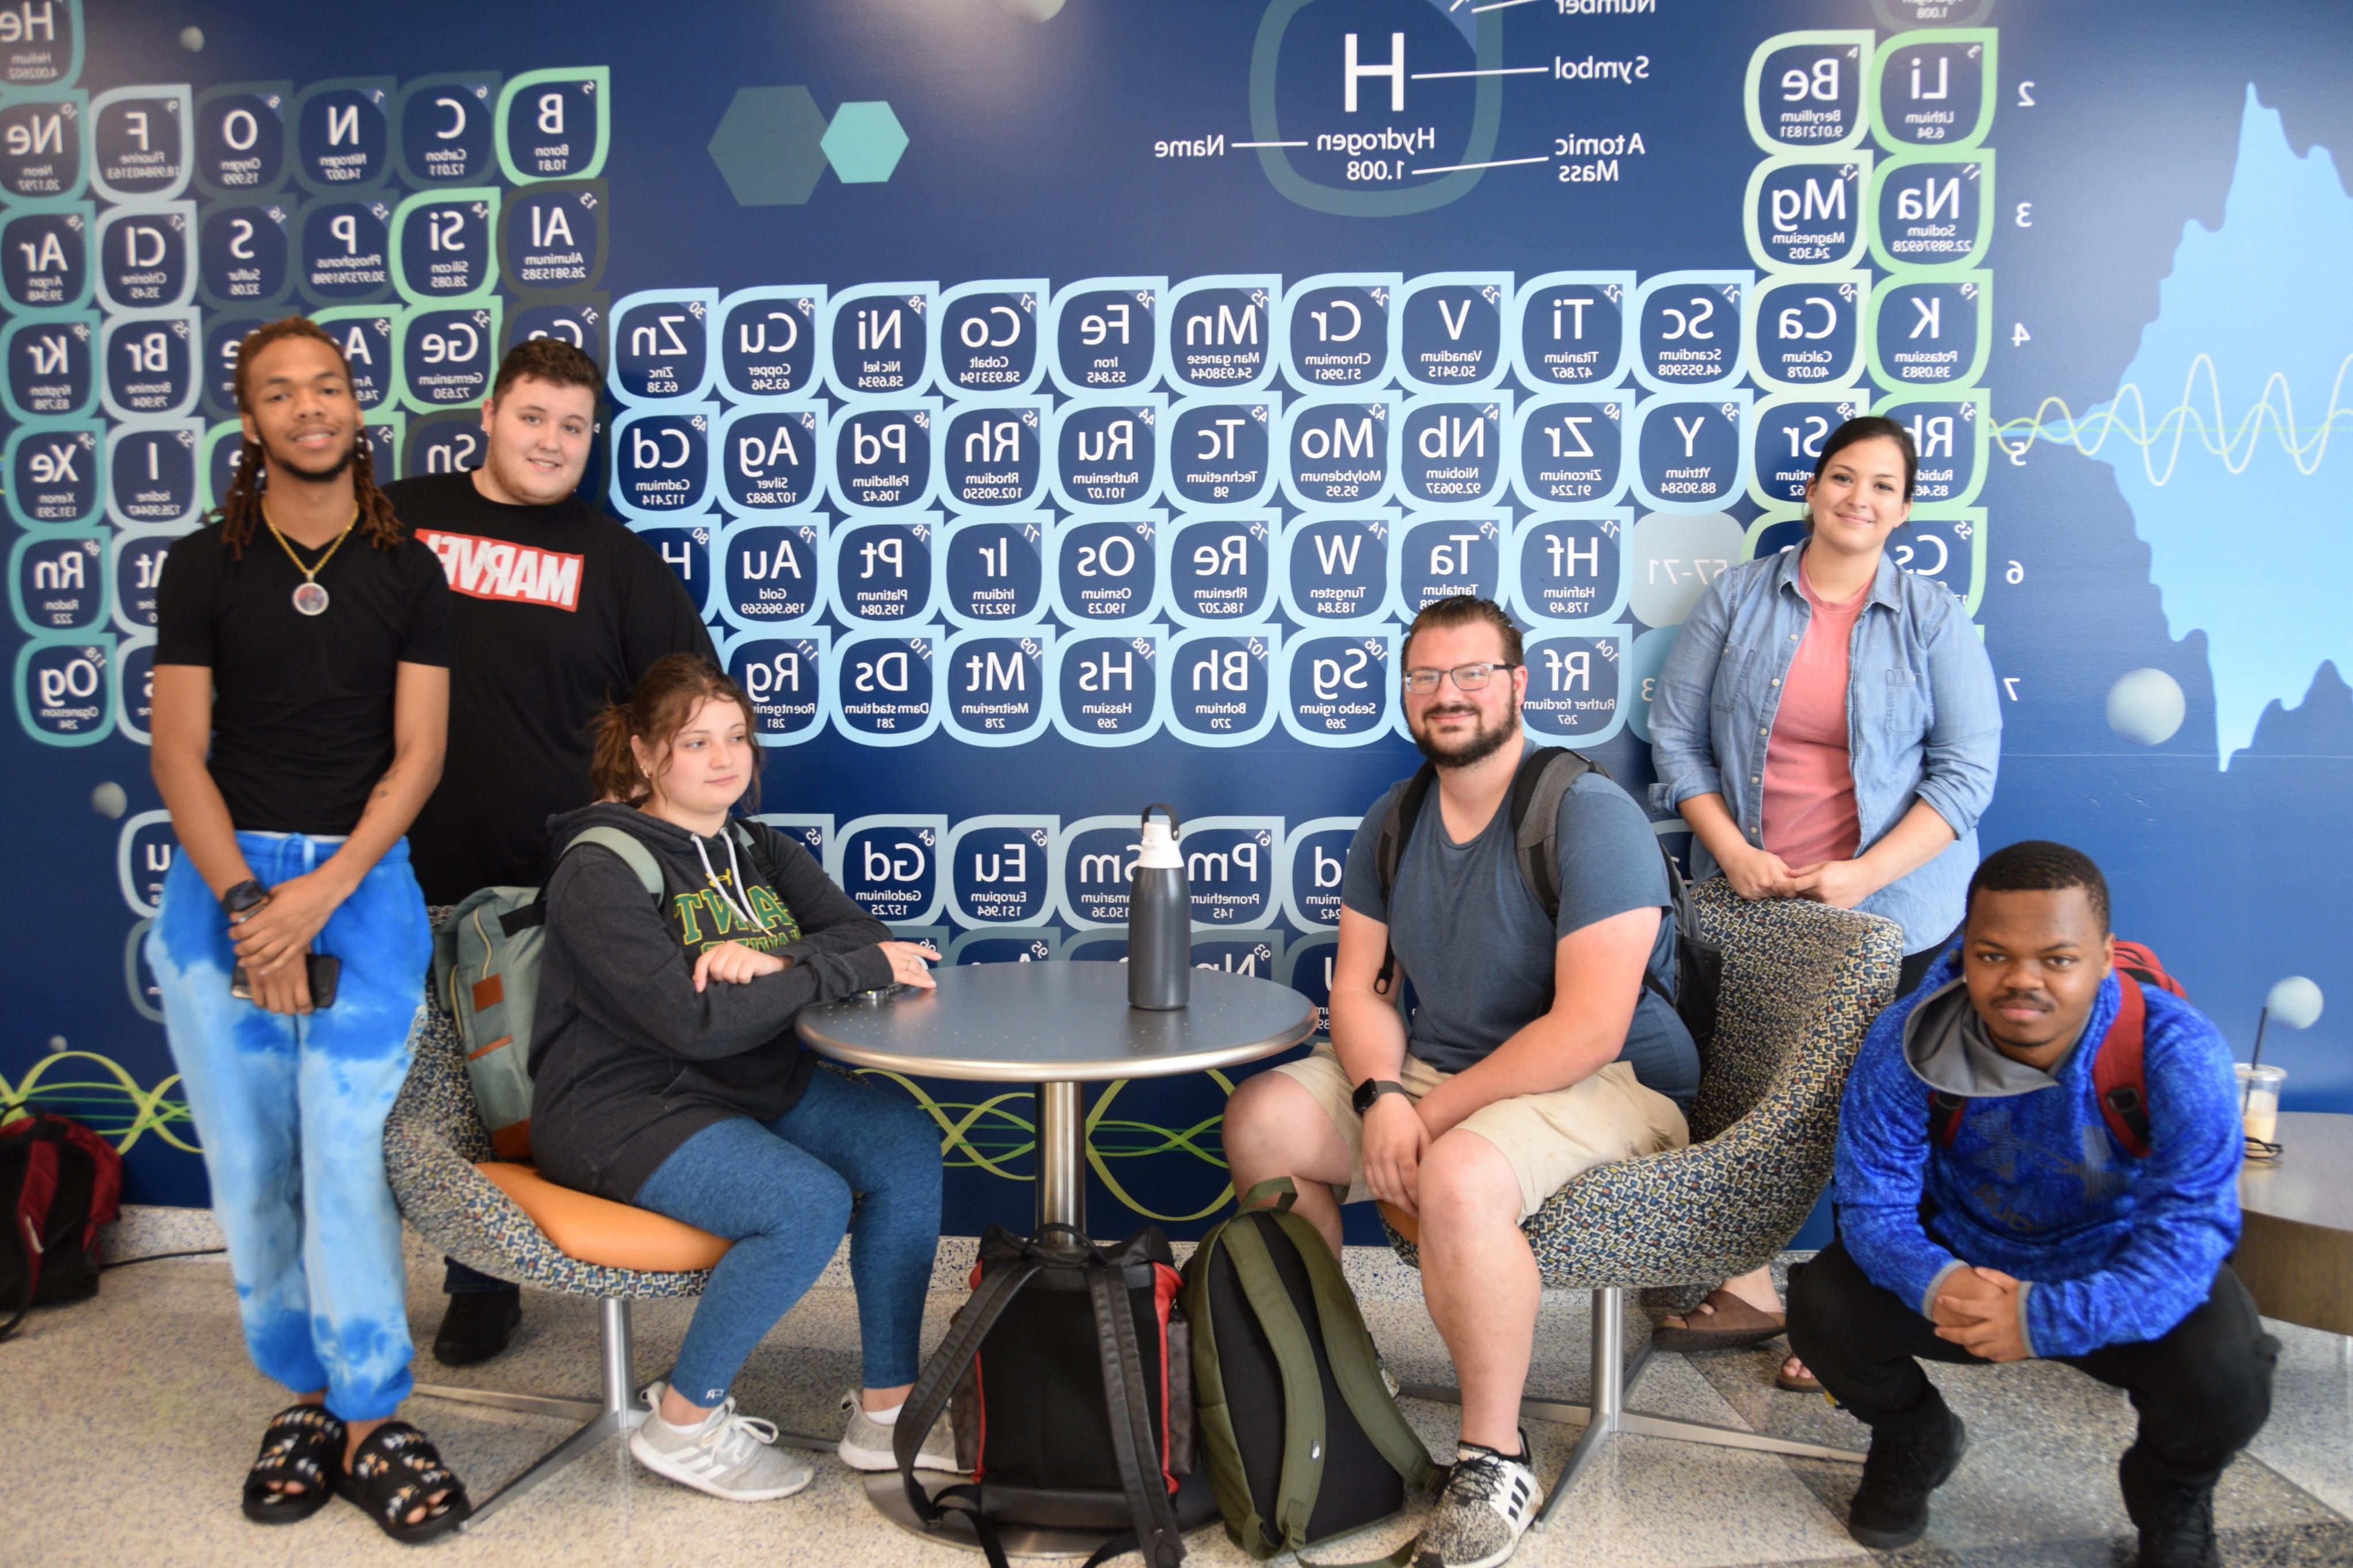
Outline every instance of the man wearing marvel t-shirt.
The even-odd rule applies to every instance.
[[[452,594],[453,638],[448,757],[439,785],[408,833],[415,874],[437,916],[482,886],[539,884],[546,873],[548,817],[590,804],[588,720],[605,703],[623,700],[649,665],[673,651],[715,658],[708,631],[676,578],[651,546],[577,494],[596,430],[601,373],[588,354],[557,339],[524,340],[505,355],[481,414],[486,458],[477,470],[406,479],[385,488],[405,526],[439,559]],[[452,1300],[433,1348],[444,1364],[469,1365],[499,1354],[521,1315],[517,1289],[450,1261],[445,1286]],[[436,1008],[435,1026],[450,1026]]]

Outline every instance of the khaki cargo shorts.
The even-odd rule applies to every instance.
[[[1564,1089],[1494,1101],[1457,1124],[1492,1143],[1508,1162],[1520,1185],[1522,1220],[1536,1211],[1552,1194],[1591,1167],[1689,1143],[1685,1117],[1672,1100],[1639,1083],[1630,1064],[1620,1061]],[[1368,1201],[1373,1195],[1364,1182],[1360,1119],[1352,1107],[1354,1085],[1329,1043],[1320,1043],[1309,1058],[1273,1068],[1307,1089],[1345,1142],[1350,1152],[1351,1179],[1343,1203]],[[1452,1076],[1408,1055],[1398,1079],[1416,1101]]]

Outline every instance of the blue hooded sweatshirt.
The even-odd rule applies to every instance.
[[[2109,1132],[2094,1088],[2094,1048],[2117,1014],[2120,992],[2115,974],[2103,981],[2079,1042],[2038,1087],[1970,1100],[1950,1146],[1930,1145],[1930,1090],[1955,1088],[1909,1021],[1923,1005],[1968,1007],[1965,992],[1938,997],[1959,975],[1958,948],[1940,958],[1916,990],[1880,1014],[1861,1050],[1844,1092],[1835,1164],[1841,1242],[1871,1279],[1928,1315],[1946,1272],[1967,1265],[1996,1268],[2024,1281],[2022,1315],[2030,1355],[2083,1354],[2107,1344],[2160,1339],[2207,1298],[2215,1270],[2236,1242],[2241,1224],[2235,1183],[2243,1145],[2229,1048],[2214,1026],[2182,999],[2146,986],[2145,1071],[2152,1151],[2146,1160],[2129,1155]]]

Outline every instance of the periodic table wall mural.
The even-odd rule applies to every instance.
[[[235,342],[259,322],[301,310],[346,343],[384,473],[462,469],[479,461],[478,404],[504,346],[543,333],[588,346],[609,370],[595,491],[671,563],[760,711],[767,811],[872,911],[959,962],[1116,960],[1136,813],[1166,799],[1184,816],[1201,963],[1270,976],[1324,999],[1345,847],[1366,805],[1416,761],[1397,706],[1398,634],[1421,603],[1464,590],[1497,596],[1528,629],[1528,728],[1646,785],[1650,686],[1694,598],[1725,569],[1797,541],[1811,453],[1841,417],[1883,412],[1912,427],[1924,466],[1899,563],[1947,586],[1980,626],[2003,689],[2004,754],[1987,842],[2054,836],[2091,850],[2115,881],[2119,930],[2153,943],[2245,1055],[2275,982],[2316,981],[2321,1016],[2265,1034],[2295,1108],[2351,1110],[2352,581],[2351,432],[2353,16],[2340,4],[1962,0],[904,0],[317,8],[269,1],[0,0],[0,437],[14,637],[1,858],[10,938],[0,1089],[85,1116],[126,1149],[135,1200],[202,1204],[206,1188],[138,948],[174,844],[144,752],[158,563],[220,493],[239,444],[228,389]],[[1217,1126],[1228,1079],[1111,1086],[1089,1105],[1097,1224],[1198,1226],[1225,1197]],[[942,1121],[953,1229],[1028,1215],[1032,1111],[1027,1093],[905,1081]],[[530,563],[490,555],[444,563],[457,577],[528,593]]]

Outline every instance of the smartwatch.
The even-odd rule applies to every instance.
[[[1402,1095],[1408,1092],[1401,1083],[1392,1080],[1368,1079],[1356,1088],[1352,1099],[1352,1104],[1356,1113],[1362,1117],[1367,1112],[1377,1100],[1384,1094],[1393,1093]]]
[[[227,889],[220,895],[219,903],[232,920],[249,912],[268,900],[269,891],[257,880],[248,879]]]

